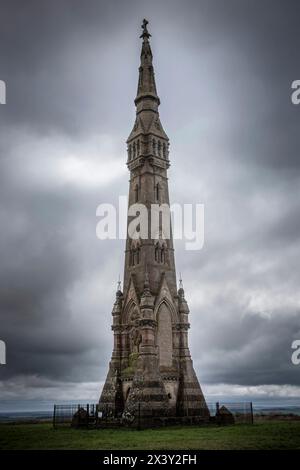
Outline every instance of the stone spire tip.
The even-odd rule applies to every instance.
[[[179,289],[183,289],[183,285],[182,276],[180,272],[179,285]]]
[[[120,275],[118,276],[117,289],[117,293],[121,292],[121,284]]]
[[[148,31],[147,26],[149,23],[144,17],[143,22],[141,26],[143,31],[141,35],[140,34],[140,38],[146,39],[144,38],[150,39],[148,38],[152,36],[151,35]]]

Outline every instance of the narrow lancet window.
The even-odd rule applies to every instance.
[[[134,189],[135,195],[135,202],[136,204],[139,200],[139,188],[138,184],[136,184]]]

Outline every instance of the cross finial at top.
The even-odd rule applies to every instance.
[[[121,284],[120,275],[119,273],[117,287],[117,291],[121,291]]]
[[[151,35],[148,31],[147,26],[149,23],[144,17],[143,22],[141,26],[143,30],[143,31],[140,37],[144,39],[145,38],[149,39],[147,38],[151,37]]]
[[[180,289],[183,289],[183,285],[182,276],[180,272],[179,286]]]

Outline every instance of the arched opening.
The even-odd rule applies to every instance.
[[[157,336],[157,344],[159,352],[159,362],[160,366],[167,367],[171,367],[172,365],[173,344],[172,331],[172,326],[171,313],[166,303],[164,302],[160,305],[157,316],[158,321]]]
[[[134,266],[139,264],[141,259],[141,254],[140,241],[138,240],[134,240],[131,245],[130,249],[129,258],[129,264],[130,266]]]
[[[136,144],[134,141],[133,146],[133,160],[136,156]]]
[[[158,151],[158,156],[161,157],[161,141],[159,140],[157,145]]]
[[[164,264],[168,262],[168,251],[167,246],[164,241],[162,244],[159,242],[155,243],[154,252],[155,261],[158,263]]]
[[[133,146],[129,145],[128,150],[128,158],[130,162],[132,158],[132,147]]]
[[[132,387],[128,387],[127,392],[126,390],[125,403],[127,401],[131,388]]]
[[[155,139],[152,139],[152,144],[153,154],[155,157],[156,153],[157,144]]]
[[[161,249],[160,257],[161,256],[160,262],[163,263],[165,262],[165,258],[164,247],[164,245]]]
[[[134,188],[135,196],[135,203],[137,203],[139,199],[139,187],[137,183]]]
[[[155,250],[155,261],[158,261],[159,251],[158,243],[157,245],[156,243]]]
[[[155,187],[155,197],[157,202],[160,202],[160,186],[158,182]]]
[[[163,143],[163,156],[166,160],[167,156],[167,148],[165,143]]]

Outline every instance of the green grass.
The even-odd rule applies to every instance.
[[[161,449],[200,449],[300,449],[300,421],[275,422],[271,421],[252,425],[240,425],[224,427],[211,426],[203,427],[171,427],[138,431],[126,429],[78,430],[69,428],[53,429],[51,424],[0,424],[0,449],[7,449],[11,450],[20,449],[102,449],[106,450],[127,449],[133,450],[138,449],[150,450]]]

